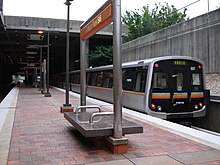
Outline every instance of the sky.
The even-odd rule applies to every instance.
[[[67,7],[68,6],[64,5],[65,0],[3,0],[3,14],[13,16],[22,16],[37,17],[48,18],[67,19]],[[126,10],[131,11],[135,9],[139,9],[143,6],[148,4],[151,8],[155,8],[155,3],[165,4],[166,1],[170,5],[174,5],[178,10],[188,5],[187,9],[187,17],[192,18],[201,15],[208,12],[208,3],[209,5],[209,11],[217,9],[220,5],[220,0],[121,0],[122,16]],[[105,0],[73,0],[70,9],[70,20],[78,20],[85,21],[100,7],[107,1]],[[182,11],[184,10],[179,10]]]

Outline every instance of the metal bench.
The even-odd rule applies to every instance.
[[[78,110],[87,109],[98,109],[100,113],[101,111],[101,107],[97,105],[89,105],[85,106],[80,106],[76,108],[75,113],[78,113],[80,111]]]
[[[85,137],[96,137],[113,136],[114,129],[113,126],[113,117],[114,113],[112,112],[102,112],[100,106],[94,105],[90,105],[88,106],[79,106],[76,110],[75,112],[68,112],[64,113],[64,117]],[[122,131],[124,135],[126,134],[130,134],[143,133],[143,127],[138,125],[135,123],[125,119],[123,119],[122,122]],[[96,109],[100,110],[98,112],[86,111],[86,109],[94,109],[92,110]],[[82,109],[85,109],[85,110],[82,111]],[[81,110],[80,112],[78,111]]]

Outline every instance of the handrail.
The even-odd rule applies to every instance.
[[[84,106],[78,106],[75,111],[75,113],[79,113],[77,112],[81,109],[88,109],[95,108],[99,109],[99,112],[101,112],[101,107],[97,105],[88,105]]]
[[[98,112],[100,113],[95,113],[91,114],[89,121],[89,123],[93,123],[93,121],[94,117],[99,116],[105,116],[112,115],[115,113],[113,112]]]

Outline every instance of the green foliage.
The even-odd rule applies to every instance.
[[[125,42],[130,41],[137,38],[153,32],[161,29],[175,24],[184,21],[186,17],[186,8],[183,13],[178,11],[175,7],[176,6],[169,6],[167,2],[165,5],[158,4],[160,5],[155,4],[155,8],[151,10],[150,10],[149,6],[143,6],[141,10],[137,9],[134,11],[126,11],[126,13],[122,18],[123,23],[127,25],[128,29],[128,34],[124,39]]]
[[[128,36],[124,39],[127,41],[129,41],[144,35],[150,33],[155,30],[154,27],[155,26],[152,26],[154,20],[153,19],[150,12],[149,11],[149,6],[144,6],[141,11],[143,13],[141,16],[139,8],[134,10],[136,11],[126,11],[126,13],[122,18],[122,22],[127,25],[128,29]]]
[[[143,6],[141,9],[137,9],[133,11],[126,11],[126,13],[122,18],[123,23],[127,25],[128,29],[128,34],[124,39],[126,42],[148,34],[161,29],[175,24],[184,21],[186,17],[186,8],[183,13],[179,12],[174,6],[169,6],[167,2],[165,5],[158,4],[160,5],[155,4],[155,8],[151,10],[150,9],[148,5],[147,6]],[[106,46],[99,46],[94,50],[89,52],[88,57],[89,62],[89,66],[95,67],[100,66],[112,64],[113,61],[112,56],[113,53],[112,46],[104,47]]]
[[[96,50],[90,51],[88,55],[89,65],[90,66],[94,67],[108,65],[113,63],[113,58],[112,60],[113,56],[112,58],[113,51],[112,46],[98,46],[97,45]]]

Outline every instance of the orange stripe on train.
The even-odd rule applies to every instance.
[[[202,92],[192,92],[191,94],[191,98],[204,98],[204,93]]]
[[[176,99],[187,99],[187,93],[174,93],[173,98]]]
[[[152,99],[170,99],[170,93],[152,93]]]

